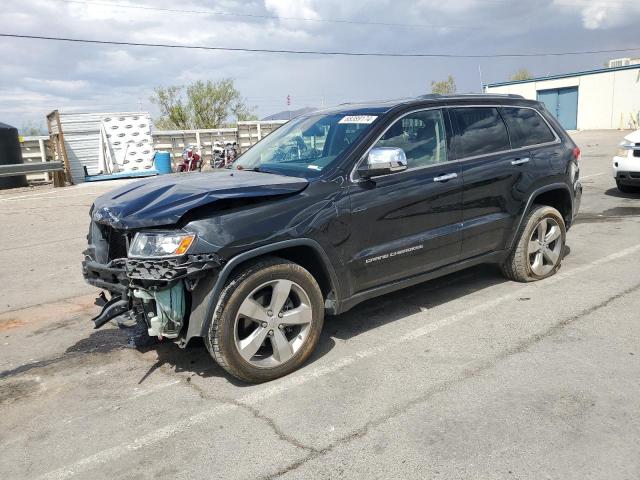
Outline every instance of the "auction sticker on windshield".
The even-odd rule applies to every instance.
[[[346,116],[341,119],[338,123],[343,124],[371,124],[378,116],[362,115],[355,115],[353,116]]]

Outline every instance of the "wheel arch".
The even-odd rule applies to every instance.
[[[571,223],[573,216],[573,198],[569,186],[564,183],[554,183],[538,188],[531,193],[524,209],[518,221],[517,226],[513,231],[509,242],[508,249],[512,248],[518,234],[523,226],[522,223],[533,206],[537,204],[549,206],[554,208],[560,212],[568,229]]]
[[[329,259],[322,247],[315,240],[304,238],[278,242],[253,249],[242,253],[230,259],[220,271],[213,281],[205,284],[209,291],[197,309],[191,312],[188,328],[184,340],[180,343],[185,346],[192,337],[204,337],[207,333],[219,297],[230,276],[241,267],[264,256],[276,256],[296,263],[307,269],[314,277],[318,283],[325,299],[325,310],[331,314],[337,313],[337,300],[340,294],[338,279]]]

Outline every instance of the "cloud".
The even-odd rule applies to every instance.
[[[200,0],[132,0],[131,4],[171,9],[192,10],[209,9],[217,14],[157,11],[43,0],[25,0],[3,4],[0,32],[154,43],[176,43],[233,47],[340,51],[498,53],[615,48],[637,44],[635,25],[640,21],[640,2],[544,0],[532,6],[527,2],[460,0],[377,0],[220,0],[210,7]],[[0,121],[20,124],[28,120],[41,121],[50,110],[116,111],[137,110],[138,105],[155,112],[148,99],[155,87],[231,77],[261,117],[286,108],[286,95],[293,96],[293,108],[326,105],[351,101],[416,95],[428,92],[431,81],[454,75],[460,91],[479,91],[478,67],[480,63],[484,81],[501,81],[521,66],[539,75],[600,67],[608,56],[512,59],[419,59],[334,57],[168,49],[81,44],[0,38],[2,73],[0,77]],[[352,23],[297,20],[291,18],[344,20]],[[219,14],[234,12],[252,14],[251,18]]]
[[[28,77],[24,79],[25,84],[32,86],[39,90],[45,90],[51,92],[56,92],[65,93],[74,92],[89,87],[89,82],[85,80],[67,80],[47,79]]]
[[[633,2],[598,0],[594,0],[581,2],[574,0],[555,0],[555,4],[561,8],[568,11],[579,11],[582,21],[583,26],[587,29],[591,30],[600,29],[609,29],[625,25],[637,25],[638,16],[640,15],[640,2]]]
[[[311,0],[265,0],[265,6],[267,10],[274,13],[274,15],[282,17],[297,18],[316,19],[320,18],[319,15],[313,7]]]

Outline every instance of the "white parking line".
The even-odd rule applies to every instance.
[[[54,199],[60,199],[92,195],[96,197],[107,192],[97,192],[88,192],[75,194],[63,195],[51,195],[51,192],[45,192],[47,193],[28,195],[20,196],[5,198],[0,198],[0,202],[3,201],[7,202],[21,200],[28,198],[33,200]]]
[[[100,195],[123,185],[130,183],[136,179],[124,179],[106,183],[102,183],[86,182],[62,189],[54,189],[45,191],[14,196],[4,198],[0,197],[0,201],[10,201],[30,198],[36,200],[43,198],[48,199],[92,195]],[[91,190],[90,192],[76,193],[75,192],[89,189]]]
[[[372,357],[390,349],[425,336],[450,325],[475,316],[484,311],[493,309],[501,303],[521,297],[524,291],[533,286],[544,287],[578,275],[614,260],[634,254],[640,250],[640,245],[636,245],[563,273],[559,273],[546,280],[519,288],[509,293],[458,313],[443,318],[379,346],[368,348],[342,358],[330,365],[297,372],[244,396],[239,399],[240,403],[253,405],[315,379],[331,374],[360,360]],[[97,466],[117,459],[128,453],[169,438],[187,430],[195,425],[205,423],[221,413],[225,413],[239,407],[225,404],[217,406],[144,435],[127,444],[123,444],[102,451],[64,467],[52,471],[38,478],[45,480],[63,480],[89,470]],[[411,318],[418,313],[406,318]]]
[[[580,180],[584,180],[590,178],[592,178],[598,176],[604,175],[610,172],[600,172],[602,173],[593,174],[585,176],[580,177]]]

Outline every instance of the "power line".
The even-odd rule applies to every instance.
[[[459,29],[482,30],[494,27],[485,27],[465,25],[414,24],[385,22],[372,22],[343,19],[309,18],[311,17],[290,17],[262,14],[251,14],[231,12],[227,12],[208,10],[182,9],[159,7],[144,5],[115,3],[99,1],[77,0],[58,0],[65,3],[102,6],[125,9],[133,9],[184,14],[196,14],[229,17],[234,17],[260,19],[267,19],[291,21],[302,21],[322,23],[332,23],[371,26],[379,26],[411,28],[440,28]]]
[[[334,56],[383,57],[410,58],[505,58],[526,57],[571,56],[610,53],[617,53],[635,51],[640,51],[640,47],[635,47],[612,49],[577,51],[544,52],[530,53],[475,54],[429,53],[397,53],[375,52],[340,51],[295,50],[285,49],[247,48],[176,44],[151,43],[116,41],[86,39],[59,37],[15,34],[0,33],[0,37],[8,38],[41,40],[78,43],[108,45],[165,48],[198,50],[261,53],[311,55]]]

